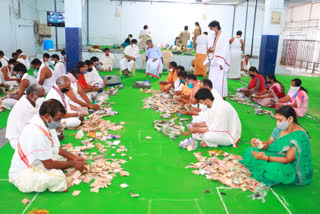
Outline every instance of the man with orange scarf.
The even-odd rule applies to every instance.
[[[222,33],[220,25],[218,21],[212,21],[208,26],[212,32],[214,30],[214,36],[210,38],[208,44],[208,48],[209,58],[211,62],[210,66],[209,79],[213,82],[213,87],[223,98],[227,97],[228,93],[227,86],[227,73],[229,69],[230,65],[229,41],[226,35]]]

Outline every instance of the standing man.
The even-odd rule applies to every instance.
[[[230,70],[228,73],[228,79],[240,79],[241,59],[241,51],[245,50],[244,49],[244,42],[241,38],[242,33],[241,31],[237,31],[235,39],[234,37],[230,39],[229,44],[230,42],[230,48],[231,54],[230,52],[231,60]]]
[[[60,58],[57,54],[53,54],[52,56],[51,54],[51,61],[54,66],[54,75],[57,80],[60,76],[66,75],[67,71],[66,73],[66,63],[62,60],[60,60]]]
[[[139,49],[141,50],[145,49],[146,44],[147,40],[151,40],[152,38],[151,39],[150,31],[148,31],[148,26],[146,25],[144,25],[143,30],[140,31],[139,36],[140,42]]]
[[[195,42],[196,51],[195,62],[194,60],[195,68],[195,75],[200,75],[204,77],[206,77],[207,68],[207,64],[204,64],[205,59],[206,61],[207,56],[208,38],[208,33],[206,32],[205,31],[202,35],[198,36]]]
[[[162,53],[159,47],[158,46],[154,46],[151,40],[148,40],[147,43],[147,47],[146,54],[147,60],[146,71],[146,75],[150,75],[154,77],[159,78],[159,75],[162,73],[163,65],[161,57],[162,57]]]
[[[211,61],[210,68],[209,79],[213,82],[213,86],[223,98],[227,97],[228,93],[227,86],[227,72],[229,69],[230,65],[229,42],[225,34],[222,33],[220,25],[218,21],[213,21],[208,25],[209,29],[215,33],[209,40],[208,47],[209,57]]]
[[[182,42],[182,46],[181,48],[182,50],[186,50],[187,48],[187,44],[189,39],[190,41],[190,32],[188,30],[188,26],[185,26],[184,29],[185,30],[181,32],[179,36],[180,41]]]
[[[195,26],[195,28],[193,33],[194,35],[192,39],[193,39],[193,44],[195,51],[196,49],[197,44],[196,43],[197,37],[201,35],[202,33],[201,28],[198,21],[197,23],[196,21]]]
[[[131,44],[124,49],[124,55],[120,61],[120,68],[123,74],[129,77],[134,65],[135,65],[136,59],[139,55],[139,48],[137,45],[137,41],[138,40],[134,39],[132,41],[131,39]]]

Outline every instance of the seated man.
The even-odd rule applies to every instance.
[[[202,134],[202,139],[201,146],[206,147],[216,147],[219,145],[225,145],[223,146],[232,145],[237,147],[237,144],[240,139],[241,135],[241,123],[237,113],[233,107],[227,102],[222,99],[215,100],[210,90],[205,88],[202,88],[196,93],[195,98],[200,103],[206,105],[209,109],[205,122],[197,123],[188,128],[189,132],[195,134]]]
[[[66,94],[72,102],[70,103],[75,106],[80,107],[90,108],[96,110],[100,108],[99,105],[95,104],[96,105],[92,105],[88,97],[80,84],[77,80],[80,78],[81,74],[80,69],[76,67],[67,73],[69,74],[65,75],[68,77],[71,82],[71,84],[72,90],[69,90]]]
[[[15,52],[18,54],[18,58],[17,61],[20,62],[26,66],[27,70],[31,69],[30,68],[30,62],[28,57],[23,53],[21,49],[19,49]]]
[[[108,85],[107,81],[104,81],[94,66],[92,61],[88,60],[86,60],[85,63],[88,67],[88,72],[85,73],[87,74],[84,74],[86,81],[89,85],[93,85],[97,86],[101,89],[105,87],[104,86]]]
[[[1,68],[8,65],[8,63],[9,59],[4,55],[4,52],[0,50],[0,60],[1,64],[0,68]]]
[[[65,96],[65,93],[69,91],[71,88],[71,83],[67,76],[61,76],[63,77],[59,77],[53,87],[49,92],[46,97],[46,100],[52,99],[56,99],[57,100],[63,105],[67,112],[63,116],[62,122],[65,126],[66,127],[72,127],[70,128],[78,127],[83,119],[83,117],[85,113],[82,109],[70,104],[70,100],[68,96]]]
[[[265,84],[265,80],[263,76],[257,71],[256,67],[250,67],[249,69],[250,81],[247,87],[248,88],[240,89],[239,92],[243,92],[247,97],[251,97],[252,94],[255,93],[264,91]]]
[[[32,76],[27,73],[27,69],[26,68],[22,63],[18,63],[13,67],[13,71],[14,71],[17,78],[20,79],[21,77],[21,83],[20,81],[18,92],[14,94],[10,94],[8,97],[3,100],[2,105],[4,108],[8,109],[12,109],[12,108],[19,99],[23,96],[25,92],[28,88],[30,86],[37,83],[36,79]]]
[[[50,55],[48,53],[44,53],[42,56],[42,60],[40,61],[44,64],[42,65],[49,67],[49,61]]]
[[[11,166],[9,172],[9,182],[16,186],[21,192],[42,192],[47,189],[53,192],[61,192],[67,190],[67,183],[63,170],[72,167],[78,170],[86,170],[86,166],[85,159],[79,156],[74,155],[60,148],[60,143],[57,137],[55,130],[61,124],[60,122],[66,113],[66,111],[62,104],[56,100],[52,99],[44,102],[40,108],[39,115],[35,115],[29,123],[24,128],[19,139],[19,141],[11,162]],[[65,161],[57,161],[55,157],[58,155],[64,157]]]
[[[177,63],[173,61],[172,61],[169,63],[168,70],[171,73],[169,73],[166,79],[166,81],[160,81],[159,83],[161,92],[162,91],[169,91],[169,90],[177,79],[178,79],[177,72]]]
[[[151,40],[148,40],[147,43],[146,57],[147,59],[146,71],[146,75],[150,75],[157,78],[161,75],[163,67],[162,59],[162,53],[158,46],[154,46]]]
[[[20,136],[25,125],[37,114],[42,103],[40,102],[44,96],[45,92],[42,86],[38,84],[32,84],[26,91],[26,95],[23,95],[19,100],[14,106],[11,111],[8,118],[6,132],[5,136],[9,141],[13,149],[17,149],[16,148]]]
[[[18,56],[19,55],[15,52],[13,52],[12,55],[12,59],[15,59],[17,62]]]
[[[62,50],[59,55],[61,56],[59,56],[61,60],[65,62],[66,64],[66,54],[65,50]]]
[[[105,50],[104,48],[105,53],[101,55],[100,60],[100,61],[102,64],[101,68],[102,68],[104,69],[100,69],[96,68],[99,70],[108,71],[112,71],[112,70],[114,66],[114,56],[107,47]]]
[[[60,60],[60,58],[57,54],[53,54],[52,56],[51,54],[51,60],[54,66],[54,75],[56,79],[62,76],[67,74],[66,69],[66,63],[62,60]]]
[[[76,68],[79,68],[81,73],[80,78],[79,77],[78,82],[81,86],[85,92],[89,99],[90,100],[92,100],[97,94],[97,92],[101,89],[98,86],[94,85],[89,85],[86,80],[85,77],[85,75],[88,71],[88,66],[83,62],[81,61],[77,63]]]
[[[250,55],[246,55],[244,59],[244,60],[241,61],[241,75],[244,76],[248,76],[249,69],[251,66]]]
[[[31,64],[33,68],[33,69],[38,70],[37,80],[40,85],[43,85],[44,88],[47,94],[49,91],[55,83],[56,79],[54,73],[46,64],[41,62],[39,59],[36,58],[32,60]]]
[[[307,113],[308,107],[308,97],[307,90],[302,86],[302,82],[301,79],[296,78],[291,81],[291,85],[287,95],[279,99],[279,107],[285,106],[288,105],[292,107],[295,111],[297,117],[302,117]]]
[[[131,44],[124,49],[124,55],[120,61],[120,68],[123,74],[129,77],[134,65],[135,65],[136,60],[139,55],[139,48],[137,45],[137,41],[138,40],[134,39],[132,41],[131,39]]]
[[[9,63],[5,66],[2,66],[0,73],[0,77],[4,84],[12,86],[18,86],[21,79],[17,78],[14,73],[13,71],[13,67],[17,64],[16,60],[12,59],[11,59],[7,62]]]

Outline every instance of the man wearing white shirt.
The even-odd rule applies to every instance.
[[[25,125],[31,120],[34,115],[38,114],[39,109],[42,103],[40,101],[44,98],[45,92],[42,86],[38,84],[32,84],[26,91],[26,95],[23,95],[19,100],[14,106],[11,111],[8,118],[6,132],[5,136],[9,141],[13,149],[16,149],[18,142],[20,136]]]
[[[196,49],[195,66],[195,75],[201,75],[205,77],[206,76],[207,68],[207,64],[204,64],[205,59],[206,61],[207,56],[208,38],[208,34],[209,33],[205,32],[203,34],[197,37],[196,42]]]
[[[3,51],[0,50],[0,61],[2,65],[1,67],[0,65],[0,69],[1,68],[8,65],[8,63],[9,59],[5,56]]]
[[[62,60],[60,60],[60,58],[57,54],[53,54],[52,56],[51,54],[51,60],[54,66],[54,74],[56,79],[57,79],[62,76],[65,75],[66,75],[67,71],[66,73],[66,65],[64,61]]]
[[[103,51],[105,51],[101,56],[99,61],[101,62],[103,66],[101,67],[104,68],[100,70],[107,71],[112,71],[114,64],[114,55],[111,53],[110,52],[108,48],[107,48]]]
[[[86,82],[90,85],[95,85],[99,87],[99,88],[103,88],[106,85],[108,85],[108,83],[102,79],[102,78],[99,74],[97,70],[94,66],[92,61],[88,60],[86,60],[85,63],[88,67],[88,72],[85,73],[87,74],[84,74]]]
[[[131,39],[131,44],[124,49],[124,55],[120,61],[120,68],[123,74],[124,74],[128,77],[129,77],[137,58],[139,55],[139,48],[137,45],[137,41],[138,40],[134,39],[132,41]]]
[[[16,60],[20,62],[26,66],[27,70],[29,70],[31,65],[30,62],[30,61],[26,54],[23,53],[21,49],[19,49],[15,52],[18,54],[18,59]]]

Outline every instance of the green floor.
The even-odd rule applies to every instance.
[[[130,172],[130,177],[116,177],[109,188],[103,189],[98,193],[91,193],[88,183],[70,188],[68,193],[51,193],[51,192],[23,194],[7,181],[10,162],[13,151],[8,144],[0,149],[0,185],[2,200],[0,200],[0,213],[22,213],[27,206],[21,203],[22,198],[34,199],[27,211],[44,208],[53,213],[103,213],[122,214],[126,213],[151,214],[173,214],[186,213],[191,214],[232,213],[319,213],[319,133],[320,127],[319,122],[306,117],[299,120],[300,124],[309,132],[312,142],[312,153],[314,168],[314,175],[312,184],[307,186],[283,185],[277,185],[272,188],[274,192],[269,191],[264,204],[259,201],[252,201],[248,196],[252,192],[243,192],[237,189],[228,189],[219,182],[208,180],[203,176],[193,174],[191,169],[183,168],[188,164],[196,161],[192,153],[179,148],[178,143],[185,138],[181,137],[173,141],[153,128],[152,122],[160,118],[158,113],[150,109],[141,110],[143,98],[149,96],[132,87],[134,81],[146,79],[143,71],[137,71],[137,77],[122,78],[125,88],[119,91],[119,95],[111,97],[111,101],[115,102],[112,108],[120,113],[110,119],[114,122],[126,121],[125,128],[115,132],[121,134],[121,144],[128,148],[128,155],[133,158],[124,164],[124,169]],[[275,125],[275,121],[267,116],[255,116],[252,107],[240,105],[234,102],[230,102],[236,109],[241,119],[243,131],[241,140],[238,144],[240,148],[224,147],[218,148],[233,154],[242,154],[243,149],[249,146],[246,142],[255,136],[266,141]],[[69,135],[76,131],[67,131],[63,144],[71,142],[79,145],[79,141]],[[244,85],[238,81],[229,80],[229,92]],[[309,84],[314,85],[313,89],[319,91],[318,79],[311,79]],[[81,194],[75,198],[71,195],[74,190],[81,190]],[[140,193],[140,198],[131,198],[129,192]],[[158,88],[156,79],[150,78],[154,88]],[[125,189],[119,188],[121,183],[126,183],[130,186]],[[2,121],[6,113],[2,112],[0,116],[2,125]],[[152,140],[146,140],[144,136],[152,136]],[[319,99],[318,95],[310,99],[314,100]],[[202,148],[197,150],[207,152],[207,149]],[[211,191],[205,194],[206,189]]]

